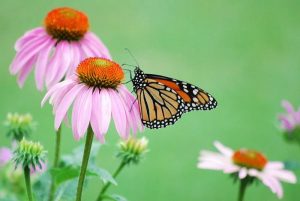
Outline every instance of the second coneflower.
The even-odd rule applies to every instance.
[[[95,58],[88,58],[81,62],[77,68],[76,74],[62,82],[57,84],[50,89],[43,99],[42,104],[50,97],[50,102],[53,106],[55,117],[55,128],[58,129],[61,124],[73,102],[72,121],[72,127],[74,138],[78,140],[83,137],[90,123],[91,128],[98,140],[103,143],[104,141],[104,136],[108,129],[110,123],[111,117],[113,117],[116,129],[119,134],[123,139],[127,139],[131,130],[135,133],[141,126],[139,108],[134,96],[130,93],[122,83],[121,83],[124,77],[123,69],[116,63],[107,59],[93,57]]]
[[[72,121],[72,128],[74,137],[78,140],[83,137],[86,132],[87,133],[84,151],[77,189],[76,201],[81,201],[82,191],[94,134],[103,144],[105,140],[104,135],[107,133],[112,115],[118,133],[124,140],[129,137],[130,129],[134,134],[139,128],[142,129],[140,117],[139,108],[133,95],[127,90],[125,86],[121,83],[124,77],[124,73],[121,67],[116,63],[107,59],[94,57],[88,58],[82,61],[77,68],[75,75],[53,86],[47,93],[42,102],[42,106],[49,97],[54,110],[55,118],[55,128],[58,129],[63,121],[67,116],[68,111],[73,102]]]
[[[84,13],[74,9],[66,7],[56,8],[48,13],[44,20],[44,27],[39,27],[26,32],[23,36],[19,38],[15,44],[16,55],[10,67],[10,71],[13,75],[18,74],[18,83],[20,87],[22,87],[28,75],[35,65],[35,77],[36,85],[39,90],[42,90],[45,82],[48,88],[62,80],[66,76],[70,75],[75,71],[74,67],[78,65],[80,61],[87,57],[98,56],[106,58],[110,58],[109,52],[105,46],[95,34],[89,31],[89,23],[88,18]]]

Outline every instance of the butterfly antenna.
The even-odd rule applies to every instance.
[[[132,53],[128,48],[125,48],[125,52],[126,50],[131,56],[137,65],[139,68],[140,66],[137,60]]]

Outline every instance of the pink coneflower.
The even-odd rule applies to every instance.
[[[222,171],[226,174],[236,175],[239,180],[241,180],[241,185],[246,184],[242,187],[246,188],[254,179],[259,179],[265,185],[270,188],[273,193],[275,193],[280,199],[283,195],[283,190],[280,181],[284,181],[290,183],[296,183],[296,176],[290,171],[284,169],[284,164],[281,162],[274,162],[268,161],[266,157],[261,153],[256,151],[245,149],[240,149],[234,152],[231,148],[226,147],[219,142],[213,143],[220,153],[217,153],[209,151],[201,151],[199,159],[198,168],[205,169],[218,170]]]
[[[0,167],[6,165],[12,158],[12,152],[9,148],[3,147],[1,148],[0,149]]]
[[[22,37],[18,39],[15,45],[15,49],[17,53],[10,67],[10,72],[15,75],[18,74],[18,83],[20,87],[22,87],[28,75],[35,65],[35,77],[36,85],[39,90],[42,90],[45,82],[47,87],[47,88],[61,81],[64,77],[72,74],[80,61],[87,57],[98,56],[109,59],[111,58],[108,50],[98,37],[93,33],[88,31],[89,27],[88,17],[82,12],[70,8],[64,7],[52,10],[47,15],[44,21],[44,27],[39,27],[26,32]]]
[[[285,114],[279,115],[279,121],[280,119],[282,129],[287,132],[291,132],[295,130],[298,127],[300,127],[300,109],[297,110],[297,112],[289,101],[284,100],[283,102],[282,100],[282,105],[284,109],[285,109],[287,113]]]
[[[53,105],[53,109],[55,114],[55,129],[59,128],[62,122],[67,116],[67,112],[73,102],[72,121],[72,128],[75,140],[78,140],[83,137],[89,125],[90,125],[96,137],[103,143],[104,141],[104,137],[109,127],[111,116],[113,117],[116,129],[119,134],[123,139],[127,139],[131,128],[134,134],[139,128],[142,129],[138,104],[134,97],[121,82],[124,77],[123,69],[116,63],[107,59],[93,57],[95,58],[88,58],[82,61],[77,68],[76,74],[65,80],[53,86],[46,94],[42,102],[42,106],[48,98],[51,97],[49,102]]]

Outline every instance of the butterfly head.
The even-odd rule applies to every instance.
[[[135,91],[140,88],[143,88],[145,85],[144,81],[145,79],[145,75],[143,71],[138,67],[136,67],[134,71],[134,76],[132,80],[132,81],[134,88]]]

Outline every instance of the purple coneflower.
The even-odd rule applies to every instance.
[[[0,149],[0,167],[1,167],[7,164],[12,158],[12,152],[9,148],[3,147],[1,148]]]
[[[16,55],[10,67],[10,72],[14,75],[18,74],[18,83],[21,88],[30,72],[35,66],[35,77],[36,85],[39,90],[42,90],[45,82],[47,88],[48,88],[62,80],[66,76],[71,75],[80,61],[87,57],[99,56],[105,58],[111,58],[108,50],[98,37],[93,33],[89,31],[89,24],[87,16],[81,12],[70,8],[65,7],[52,10],[47,15],[44,21],[44,27],[39,27],[26,32],[22,37],[18,39],[15,45]]]
[[[282,129],[287,132],[291,132],[295,130],[298,127],[300,127],[300,109],[297,110],[297,112],[289,101],[284,100],[283,102],[282,100],[282,105],[286,111],[288,113],[284,114],[278,116],[279,120],[280,120]]]
[[[53,109],[55,114],[55,129],[59,128],[62,122],[67,116],[67,112],[73,102],[72,121],[72,127],[74,138],[78,140],[83,137],[89,125],[90,125],[95,135],[100,142],[105,143],[104,135],[106,134],[110,124],[111,116],[113,117],[116,129],[119,134],[123,139],[128,139],[131,128],[134,134],[139,128],[142,129],[138,104],[134,97],[121,82],[124,77],[123,69],[116,63],[107,59],[94,57],[83,60],[78,66],[75,74],[69,78],[53,86],[47,93],[42,102],[42,106],[49,97],[51,97],[49,102],[53,105]]]
[[[283,196],[283,190],[280,181],[284,181],[290,183],[296,183],[296,176],[290,171],[284,169],[284,164],[281,162],[268,161],[266,157],[262,153],[252,150],[244,149],[240,149],[234,152],[231,148],[226,147],[219,142],[213,143],[220,153],[217,153],[209,151],[201,151],[199,158],[198,168],[205,169],[218,170],[222,171],[226,174],[230,174],[235,175],[241,182],[241,186],[240,191],[239,200],[243,200],[244,191],[249,184],[251,184],[254,179],[258,179],[280,198]]]

